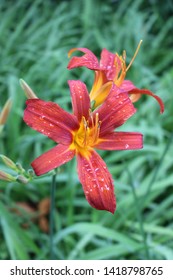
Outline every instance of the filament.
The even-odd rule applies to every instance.
[[[142,43],[142,40],[140,40],[140,41],[134,54],[134,55],[126,69],[126,73],[128,71],[135,59],[137,55],[139,50]]]

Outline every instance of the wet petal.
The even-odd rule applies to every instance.
[[[133,103],[139,100],[141,96],[141,95],[145,94],[143,95],[149,95],[156,99],[160,106],[160,113],[163,113],[164,111],[164,106],[163,102],[160,97],[159,97],[150,91],[146,89],[140,89],[136,88],[134,84],[129,80],[124,80],[120,88],[121,89],[129,93],[130,94],[130,98]]]
[[[131,90],[136,88],[134,84],[129,80],[124,80],[121,85],[120,88],[121,89],[126,92],[132,91]]]
[[[83,157],[79,154],[77,155],[78,169],[79,178],[82,185],[87,200],[91,206],[99,210],[106,210],[112,213],[114,213],[116,207],[116,203],[115,199],[113,182],[112,177],[107,168],[105,163],[102,159],[95,151],[91,151],[90,156],[87,158]]]
[[[98,140],[100,141],[95,147],[95,148],[105,150],[130,150],[141,149],[143,146],[143,135],[139,133],[131,132],[114,132],[106,134],[100,139]]]
[[[70,80],[68,82],[70,89],[72,100],[73,111],[75,116],[77,117],[79,122],[81,121],[83,115],[86,119],[87,119],[89,115],[90,104],[90,100],[88,91],[85,84],[82,82],[78,80],[79,81]]]
[[[92,70],[99,70],[100,67],[98,61],[97,57],[88,49],[86,48],[74,48],[69,51],[68,56],[70,57],[73,52],[76,51],[80,51],[86,54],[82,55],[84,56],[78,57],[74,56],[70,61],[67,67],[69,69],[75,68],[77,67],[81,67],[83,66],[88,68]]]
[[[137,88],[133,89],[127,93],[131,94],[132,98],[131,96],[132,100],[134,100],[134,95],[149,95],[156,99],[160,106],[160,113],[163,113],[164,111],[164,104],[161,98],[154,94],[150,91],[146,89],[140,89]],[[136,99],[135,101],[137,101]]]
[[[106,75],[108,81],[112,81],[116,79],[118,76],[118,75],[122,68],[122,65],[121,60],[118,55],[110,52],[106,49],[103,49],[101,53],[100,68],[100,69],[104,71]]]
[[[47,136],[56,142],[62,142],[63,144],[67,144],[71,142],[72,140],[72,131],[78,128],[79,125],[77,121],[76,117],[63,110],[60,106],[52,102],[46,102],[42,100],[38,99],[30,99],[26,101],[27,107],[24,112],[24,120],[28,126],[29,126],[41,133]]]
[[[100,65],[100,69],[105,72],[107,79],[107,81],[113,81],[116,74],[117,68],[116,70],[116,66],[114,62],[115,60],[115,56],[116,56],[115,54],[110,52],[106,49],[103,49],[101,53]]]
[[[31,164],[37,176],[39,176],[52,170],[71,160],[74,156],[75,154],[75,150],[73,150],[69,149],[69,146],[68,146],[60,144],[50,150],[40,156],[33,161],[32,164]]]
[[[112,68],[114,63],[115,56],[116,55],[110,52],[106,49],[104,48],[101,53],[100,66],[101,70],[108,70]]]
[[[114,85],[113,86],[110,93],[108,97],[105,101],[93,114],[94,116],[97,112],[99,115],[99,119],[101,122],[100,133],[100,137],[102,137],[105,133],[113,131],[116,128],[120,126],[136,112],[136,110],[133,105],[127,93],[119,91],[121,90]]]

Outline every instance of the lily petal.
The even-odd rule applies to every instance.
[[[129,80],[124,80],[121,85],[120,88],[122,90],[126,92],[128,92],[136,88],[134,84]]]
[[[109,81],[111,82],[108,82],[102,85],[98,90],[94,92],[95,91],[91,91],[90,96],[91,102],[94,101],[94,105],[93,108],[95,108],[102,104],[108,96],[110,92],[111,88],[113,84],[113,82]]]
[[[133,103],[137,101],[138,101],[141,96],[141,95],[146,94],[144,95],[149,95],[156,99],[160,106],[160,113],[163,113],[164,111],[164,104],[160,97],[159,97],[150,91],[146,89],[142,89],[136,88],[134,84],[130,81],[128,80],[124,80],[121,86],[119,87],[123,90],[129,93],[130,95],[130,99],[131,99]]]
[[[103,70],[110,70],[113,66],[114,68],[114,64],[115,54],[114,54],[110,52],[106,49],[104,48],[101,53],[100,65],[100,69]]]
[[[70,57],[73,52],[76,51],[80,51],[86,54],[82,55],[84,56],[78,57],[74,56],[70,61],[67,67],[68,69],[72,69],[77,67],[81,67],[83,66],[88,68],[92,70],[99,70],[100,67],[99,66],[98,60],[96,56],[90,50],[86,48],[74,48],[69,51],[68,56]]]
[[[95,148],[103,150],[130,150],[141,149],[143,146],[143,135],[139,133],[129,132],[111,132],[113,133],[108,133],[104,135],[101,139],[98,140],[100,141],[95,147]]]
[[[131,94],[132,97],[130,98],[133,98],[133,95],[141,95],[146,94],[144,95],[149,95],[156,99],[160,106],[160,113],[163,113],[164,111],[164,104],[160,97],[159,97],[150,91],[146,89],[140,89],[137,88],[133,89],[127,93]]]
[[[67,144],[71,143],[72,139],[72,135],[71,131],[77,129],[79,125],[77,121],[76,117],[63,110],[60,106],[52,102],[46,102],[42,100],[38,99],[30,99],[26,101],[27,107],[24,112],[24,120],[28,126],[29,126],[41,133],[47,136],[56,142],[62,142],[63,144]]]
[[[79,154],[77,154],[78,169],[78,173],[80,181],[83,187],[84,192],[87,200],[91,206],[97,209],[102,210],[106,210],[112,213],[114,213],[116,207],[116,203],[114,193],[114,189],[112,177],[107,168],[105,163],[99,155],[93,150],[92,150],[89,157],[87,158]]]
[[[73,158],[75,154],[75,150],[73,150],[69,149],[69,146],[59,144],[40,156],[34,160],[31,164],[37,176],[39,176],[52,170],[60,166],[69,161]]]
[[[122,64],[120,59],[118,55],[110,52],[106,49],[103,49],[101,53],[100,68],[100,70],[104,71],[106,75],[108,81],[112,81],[116,79],[118,76],[118,75],[122,68]]]
[[[89,94],[85,84],[79,80],[75,81],[73,80],[68,81],[68,82],[70,89],[72,100],[73,111],[79,122],[81,121],[83,115],[86,119],[89,117],[90,101]]]
[[[113,85],[113,86],[110,93],[108,97],[105,101],[98,109],[94,111],[93,115],[95,115],[97,112],[99,116],[99,120],[101,120],[100,135],[101,138],[106,133],[111,131],[120,126],[136,112],[136,110],[133,105],[127,93],[125,92],[121,92],[120,89]]]

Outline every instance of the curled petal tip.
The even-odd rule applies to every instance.
[[[73,52],[77,50],[77,48],[72,48],[68,53],[68,58],[70,58],[70,56],[71,56]]]
[[[149,95],[156,99],[159,104],[160,108],[160,113],[162,114],[164,111],[164,104],[161,98],[153,93],[149,90],[145,89],[141,89],[136,88],[132,89],[131,91],[129,91],[130,96],[131,95],[132,102],[136,102],[140,97],[141,95],[145,94],[143,95]],[[139,95],[139,98],[137,98],[135,99],[134,95],[135,97],[135,95]]]

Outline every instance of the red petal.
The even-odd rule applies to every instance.
[[[160,113],[163,113],[164,111],[164,105],[162,100],[161,99],[161,98],[154,94],[150,91],[146,89],[140,89],[136,88],[134,84],[130,81],[128,80],[124,80],[120,88],[121,89],[127,92],[131,95],[130,98],[133,101],[131,102],[136,102],[140,97],[140,95],[144,94],[149,95],[156,99],[158,102],[160,106]],[[137,95],[139,95],[139,97],[134,97]]]
[[[30,99],[26,101],[27,107],[24,112],[24,120],[26,123],[28,125],[39,132],[40,132],[52,139],[56,142],[61,142],[64,144],[68,144],[70,143],[72,139],[72,135],[71,131],[77,129],[79,125],[77,121],[76,117],[63,110],[60,106],[52,102],[46,102],[42,100],[38,99]]]
[[[74,114],[78,119],[79,123],[81,120],[83,115],[87,120],[89,116],[90,102],[89,94],[85,84],[82,82],[78,80],[78,81],[71,80],[69,81],[68,81],[70,89],[72,100],[73,110]]]
[[[84,192],[87,200],[91,206],[99,210],[106,210],[112,213],[114,213],[116,206],[115,198],[114,193],[114,189],[112,177],[107,168],[105,163],[99,155],[93,150],[90,155],[88,159],[84,157],[82,157],[79,153],[77,156],[78,166],[78,170],[79,178],[83,187]]]
[[[95,148],[101,149],[104,150],[130,150],[141,149],[143,146],[143,135],[139,133],[129,132],[114,132],[106,134],[100,139],[100,143],[95,146]]]
[[[122,68],[121,61],[119,57],[115,54],[112,53],[105,49],[103,49],[101,54],[100,67],[101,70],[105,71],[105,72],[107,79],[107,80],[112,81],[118,76],[118,74]]]
[[[113,86],[110,93],[108,97],[105,101],[93,114],[94,116],[97,112],[99,115],[99,119],[101,122],[100,133],[100,137],[102,137],[105,133],[110,132],[116,128],[120,126],[136,112],[136,110],[133,105],[127,93],[119,91],[121,90],[114,85]]]
[[[32,164],[31,164],[37,176],[39,176],[52,170],[69,161],[73,158],[75,154],[75,150],[70,150],[68,146],[60,144],[50,150],[40,156],[33,161]]]
[[[82,55],[84,56],[78,57],[74,56],[70,61],[67,67],[69,69],[75,68],[77,67],[81,67],[83,66],[88,68],[92,70],[99,70],[100,68],[97,57],[88,49],[86,48],[73,48],[73,49],[69,51],[68,56],[72,56],[70,55],[75,51],[80,51],[86,54]]]
[[[137,88],[133,89],[127,93],[134,95],[132,94],[144,94],[149,95],[156,99],[160,106],[160,113],[163,113],[164,111],[164,104],[160,97],[158,97],[158,96],[154,94],[150,91],[146,89],[140,89]]]
[[[120,89],[125,91],[126,92],[132,91],[131,90],[136,88],[134,84],[129,80],[124,80],[121,85],[120,88]]]

